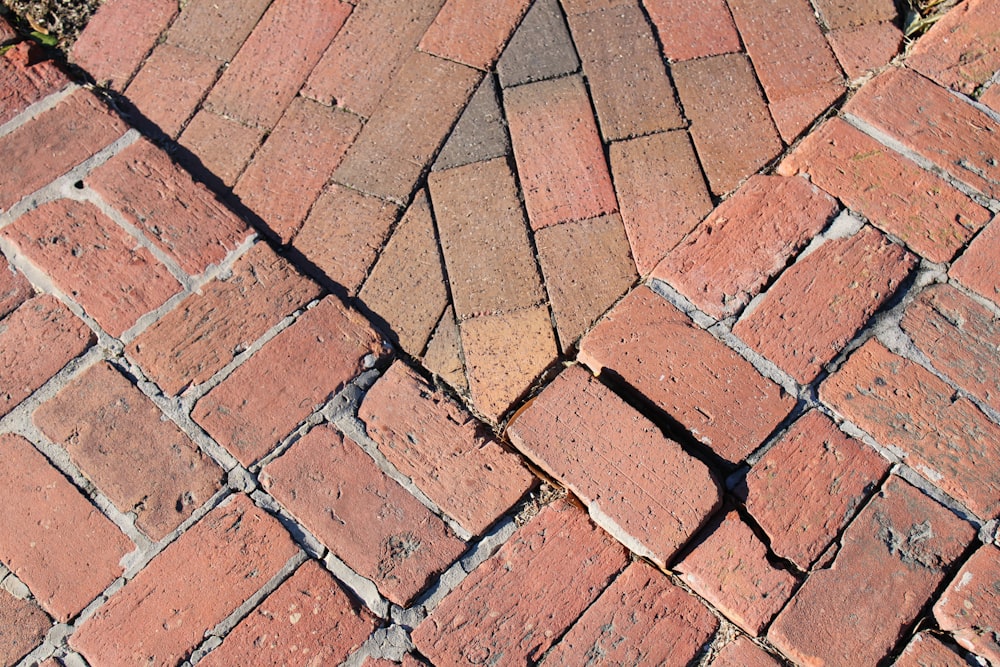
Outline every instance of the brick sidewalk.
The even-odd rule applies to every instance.
[[[998,0],[964,0],[911,44],[892,0],[300,0],[106,0],[68,56],[87,84],[0,24],[0,423],[0,661],[4,665],[235,664],[384,665],[1000,665],[1000,41]]]

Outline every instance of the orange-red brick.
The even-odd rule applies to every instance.
[[[1000,638],[994,629],[1000,627],[1000,552],[994,544],[987,543],[980,547],[962,567],[934,606],[934,615],[942,630],[949,632],[961,646],[985,658],[992,664],[1000,662]]]
[[[1000,67],[1000,32],[996,28],[997,5],[990,0],[969,0],[955,6],[945,13],[921,39],[917,40],[907,58],[907,66],[920,72],[944,86],[969,94],[988,81]]]
[[[953,265],[949,273],[954,278],[964,285],[1000,306],[1000,234],[1000,217],[995,219],[977,236]]]
[[[672,61],[686,60],[741,51],[740,40],[728,6],[724,0],[644,0],[643,4],[657,30],[664,56]]]
[[[853,81],[888,64],[891,59],[898,54],[903,45],[904,36],[900,28],[891,22],[880,22],[857,26],[848,26],[831,31],[826,34],[827,39],[848,79]]]
[[[12,46],[0,56],[0,124],[6,123],[24,110],[30,105],[63,88],[69,84],[69,78],[51,61],[41,57],[40,48],[28,40]]]

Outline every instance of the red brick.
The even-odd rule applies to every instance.
[[[970,663],[952,647],[944,643],[928,630],[914,636],[898,659],[893,663],[894,667],[967,667]]]
[[[310,665],[339,664],[368,637],[374,625],[370,614],[355,609],[355,604],[332,577],[315,561],[308,561],[235,627],[225,638],[222,644],[199,663],[207,667],[213,665],[286,664],[290,662],[302,662]]]
[[[492,663],[496,665],[533,664],[591,604],[626,565],[626,551],[604,533],[590,524],[584,512],[566,500],[543,508],[540,514],[520,529],[496,554],[473,571],[411,634],[418,650],[434,663],[456,665]]]
[[[214,83],[223,63],[212,57],[165,43],[157,46],[125,91],[125,95],[144,117],[170,137],[176,137]]]
[[[636,1],[605,10],[570,16],[570,24],[583,64],[583,68],[604,139],[610,141],[681,127],[685,124],[675,100],[675,93],[647,19]]]
[[[950,276],[979,294],[1000,306],[1000,253],[996,252],[1000,244],[1000,222],[995,218],[972,242],[965,251],[955,262],[949,272]]]
[[[1000,85],[992,85],[979,96],[979,102],[987,106],[996,112],[1000,113]]]
[[[465,544],[451,533],[443,522],[382,471],[358,445],[329,426],[315,428],[282,456],[264,469],[262,481],[270,492],[327,547],[357,573],[372,580],[382,594],[395,603],[405,606],[465,550]]]
[[[529,84],[505,91],[505,103],[509,127],[531,226],[535,230],[561,222],[585,219],[617,211],[617,205],[606,161],[586,90],[581,79],[575,76]]]
[[[992,197],[1000,197],[1000,162],[995,157],[1000,154],[1000,124],[970,104],[918,74],[904,68],[891,68],[861,88],[845,107],[845,111],[877,127],[956,178]]]
[[[4,318],[22,303],[33,296],[34,291],[31,284],[25,279],[23,275],[10,265],[4,257],[0,254],[0,319]]]
[[[675,665],[688,664],[694,660],[719,628],[719,621],[698,599],[671,583],[666,576],[643,562],[633,562],[587,610],[555,647],[546,655],[542,665],[637,665],[644,664]]]
[[[740,636],[728,644],[719,652],[711,663],[711,667],[781,667],[782,663],[759,647],[750,640],[744,636]]]
[[[713,193],[722,194],[731,191],[744,179],[761,168],[780,153],[782,145],[747,57],[741,54],[728,54],[674,64],[672,68],[675,84],[687,116],[691,121],[691,134]]]
[[[875,489],[888,470],[889,463],[872,449],[842,433],[829,418],[817,411],[811,411],[799,419],[746,475],[746,509],[769,536],[770,547],[777,555],[788,559],[804,572],[817,559],[853,517],[855,512]]]
[[[783,140],[790,144],[812,126],[817,117],[834,104],[845,92],[845,84],[839,81],[835,83],[826,83],[799,95],[771,101],[769,108],[775,123]],[[843,78],[838,72],[838,77]]]
[[[812,182],[840,199],[848,207],[862,214],[881,229],[898,237],[916,252],[935,262],[948,261],[988,219],[989,213],[939,177],[921,168],[835,117],[804,139],[797,149],[779,165],[778,172],[787,175],[807,173]]]
[[[463,392],[468,392],[468,385],[465,374],[465,368],[460,335],[453,307],[449,305],[439,321],[427,345],[422,364],[430,371],[450,385]]]
[[[897,9],[892,0],[816,0],[816,6],[827,27],[832,30],[851,25],[860,25],[883,21],[891,21],[897,19]]]
[[[1000,638],[996,630],[1000,625],[1000,552],[993,544],[986,544],[979,548],[963,566],[934,607],[934,615],[941,629],[951,633],[959,645],[985,658],[991,663],[1000,662]]]
[[[891,297],[916,263],[916,258],[888,240],[878,231],[866,227],[852,237],[829,240],[785,271],[754,308],[745,314],[733,328],[732,332],[803,384],[807,384],[817,376],[827,362],[831,361],[883,303]]]
[[[741,46],[737,30],[725,0],[644,0],[643,4],[657,30],[665,57],[673,61],[686,60],[741,51]]]
[[[506,430],[512,444],[548,474],[560,481],[587,505],[594,521],[631,549],[663,567],[722,503],[718,486],[706,466],[683,451],[677,443],[666,438],[658,428],[577,365],[566,370],[540,393]]]
[[[196,114],[178,140],[184,148],[190,150],[204,169],[220,179],[225,185],[230,187],[234,185],[265,136],[265,131],[246,126],[234,120],[229,119],[201,108]]]
[[[206,100],[205,105],[209,110],[264,130],[274,127],[349,14],[353,6],[339,0],[274,0]]]
[[[0,664],[13,665],[42,642],[52,622],[36,603],[27,599],[19,599],[5,591],[0,591],[0,627],[5,628],[0,640]]]
[[[78,90],[58,105],[10,133],[0,138],[0,153],[8,164],[19,166],[15,169],[7,169],[0,171],[0,209],[6,209],[26,195],[31,193],[68,171],[122,135],[127,129],[120,119],[110,113],[94,94],[87,90]]]
[[[206,187],[193,181],[189,174],[171,161],[168,155],[146,140],[140,140],[91,173],[85,182],[109,204],[124,215],[125,219],[140,230],[159,248],[177,262],[182,269],[191,274],[203,273],[210,265],[219,263],[250,234],[247,225],[222,204]]]
[[[222,3],[212,0],[189,0],[183,4],[183,10],[166,35],[166,41],[170,44],[226,62],[232,59],[260,19],[271,0],[232,0]]]
[[[1000,67],[1000,33],[996,25],[997,5],[990,0],[971,0],[957,5],[942,16],[921,39],[917,40],[907,58],[907,65],[942,85],[969,94],[988,81]]]
[[[837,202],[804,179],[754,175],[731,197],[720,204],[696,230],[685,238],[655,269],[653,276],[668,282],[702,310],[719,320],[736,314],[763,288],[770,279],[784,269],[789,259],[824,228],[837,209]]]
[[[416,51],[411,54],[398,72],[334,176],[335,181],[369,194],[401,204],[408,200],[416,183],[451,129],[481,78],[480,72],[459,64]]]
[[[131,549],[132,545],[110,521],[105,517],[28,442],[19,436],[4,433],[0,438],[5,464],[0,469],[0,498],[6,513],[0,528],[0,560],[26,584],[42,607],[58,621],[65,622],[75,616],[123,572],[119,562]]]
[[[380,451],[398,470],[408,477],[442,510],[472,534],[481,534],[501,515],[517,502],[534,484],[534,478],[515,455],[507,451],[459,404],[432,388],[402,362],[397,361],[367,393],[357,415],[366,425],[368,434],[378,445]]]
[[[63,88],[69,84],[69,78],[50,60],[45,59],[39,48],[29,41],[25,41],[11,47],[0,56],[0,124],[6,123],[34,103]]]
[[[327,297],[277,336],[196,404],[192,417],[246,466],[266,454],[298,424],[364,370],[366,355],[381,356],[385,350],[377,335],[360,315],[346,308],[335,297]]]
[[[531,0],[447,0],[419,43],[421,50],[480,69],[487,69],[495,63],[511,34],[531,4]]]
[[[178,12],[178,3],[174,0],[106,0],[88,22],[86,28],[74,44],[70,52],[71,60],[86,71],[100,84],[105,84],[116,90],[121,91],[142,62],[153,49],[162,32],[166,29]]]
[[[982,517],[994,517],[1000,509],[1000,499],[995,491],[1000,487],[1000,470],[996,464],[1000,457],[1000,428],[991,422],[966,399],[957,396],[948,385],[917,364],[893,355],[872,339],[856,351],[839,371],[824,382],[820,389],[821,398],[839,412],[872,435],[879,442],[896,447],[904,453],[909,465]]]
[[[45,204],[23,215],[3,230],[2,236],[16,244],[27,258],[47,273],[62,292],[75,300],[111,335],[118,336],[135,324],[142,315],[157,308],[181,289],[180,284],[152,254],[92,204],[64,199]]]
[[[284,244],[289,242],[302,224],[315,200],[337,166],[360,129],[360,120],[355,116],[300,97],[293,101],[239,180],[233,192],[244,204],[260,217],[270,230]]]
[[[5,415],[46,382],[70,360],[81,354],[95,342],[95,338],[89,329],[52,296],[43,295],[29,300],[0,322],[0,388],[0,416]]]
[[[84,655],[90,664],[179,664],[204,639],[204,635],[271,579],[298,550],[279,522],[254,505],[247,496],[239,494],[213,510],[157,556],[93,615],[82,624],[70,639],[70,646]]]
[[[841,547],[832,566],[813,573],[773,623],[767,637],[775,646],[796,663],[808,667],[844,665],[875,664],[895,646],[974,536],[974,528],[899,478],[892,477],[844,534]]]
[[[642,393],[654,404],[679,422],[719,456],[730,462],[740,461],[764,440],[792,408],[794,401],[772,382],[760,376],[751,365],[705,331],[697,327],[680,311],[643,286],[634,290],[607,315],[583,340],[578,358],[596,372],[610,371]]]
[[[827,33],[827,39],[848,79],[856,80],[868,73],[885,66],[900,52],[903,44],[903,32],[892,22],[879,22],[858,26],[847,26]]]
[[[128,380],[106,363],[97,363],[35,411],[33,419],[47,437],[66,448],[72,460],[121,511],[135,514],[136,526],[154,540],[160,540],[177,527],[222,486],[224,474],[192,441]]]

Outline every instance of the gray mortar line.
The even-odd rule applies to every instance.
[[[55,107],[82,87],[75,83],[71,82],[62,89],[51,94],[40,100],[33,103],[5,123],[0,124],[0,137],[8,135],[36,118],[45,112]]]

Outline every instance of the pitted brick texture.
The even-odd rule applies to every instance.
[[[34,103],[63,88],[69,84],[69,79],[52,61],[40,58],[40,49],[29,42],[22,42],[13,46],[0,56],[0,124],[6,123]]]

